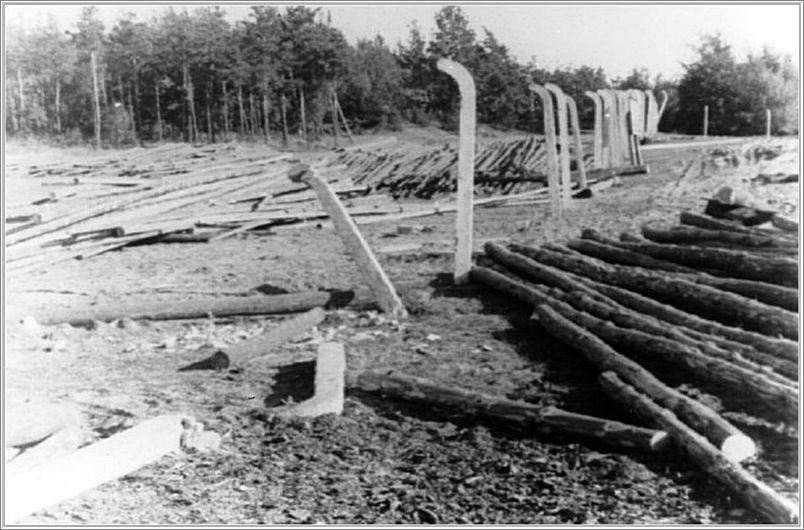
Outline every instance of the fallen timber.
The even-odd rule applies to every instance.
[[[716,319],[727,324],[737,325],[772,336],[779,335],[796,340],[798,336],[798,320],[796,314],[774,306],[770,306],[741,296],[704,285],[696,284],[687,280],[667,277],[645,269],[610,265],[591,258],[574,256],[521,245],[514,244],[510,247],[515,251],[540,262],[599,281],[627,288]]]
[[[578,291],[567,293],[522,282],[488,269],[475,267],[472,278],[534,305],[545,304],[600,338],[619,351],[630,351],[632,356],[647,362],[664,362],[684,368],[695,377],[729,393],[729,397],[750,412],[776,420],[795,422],[798,416],[797,403],[798,390],[794,383],[755,364],[725,352],[704,347],[674,330],[662,332],[660,327],[644,317],[617,310],[594,301],[586,300]],[[743,389],[750,389],[760,400],[743,400]],[[564,301],[569,300],[576,304],[569,304]]]
[[[637,293],[596,281],[530,259],[520,254],[508,251],[499,245],[490,243],[485,246],[486,254],[507,268],[518,272],[541,283],[562,289],[568,292],[579,291],[621,311],[628,310],[631,317],[642,315],[653,317],[665,328],[677,327],[678,331],[702,344],[712,344],[719,351],[732,351],[744,358],[760,365],[767,366],[789,378],[798,378],[798,344],[792,341],[771,338],[764,335],[727,326],[701,318]]]
[[[609,263],[636,266],[651,269],[672,272],[681,274],[671,276],[685,279],[742,295],[770,305],[774,305],[795,312],[798,308],[798,294],[797,290],[773,284],[757,281],[718,277],[681,265],[659,259],[614,245],[614,240],[608,240],[593,230],[584,231],[586,239],[571,240],[567,243],[568,247],[588,256],[600,259]]]
[[[660,404],[674,411],[698,430],[703,433],[732,461],[738,462],[756,455],[756,445],[751,439],[710,408],[667,386],[640,365],[617,352],[600,339],[564,317],[547,305],[537,305],[535,311],[539,325],[552,335],[583,355],[602,372],[613,371],[624,380],[649,396]]]
[[[606,371],[600,377],[600,383],[607,392],[629,410],[666,430],[675,442],[695,464],[729,488],[739,499],[769,522],[779,524],[797,523],[799,519],[799,508],[795,504],[752,476],[739,465],[727,457],[704,437],[688,426],[672,411],[659,405],[633,385],[629,384],[612,371]]]
[[[777,238],[784,240],[795,240],[795,235],[788,232],[767,230],[755,227],[748,227],[739,222],[713,218],[705,215],[701,215],[690,211],[684,211],[679,214],[679,222],[683,225],[687,225],[705,229],[724,231],[729,231],[747,234]]]
[[[742,233],[726,230],[713,230],[682,225],[663,229],[654,227],[652,223],[647,223],[642,226],[642,233],[645,238],[658,243],[691,243],[709,241],[715,241],[737,246],[754,247],[798,247],[798,242],[789,238],[784,238],[765,235],[757,235],[753,233]]]
[[[375,299],[364,290],[354,291],[314,291],[284,294],[241,297],[216,298],[205,300],[193,300],[179,299],[137,304],[119,304],[112,307],[104,307],[91,309],[77,309],[46,312],[40,315],[33,315],[38,323],[46,325],[68,323],[74,326],[91,326],[95,321],[108,322],[125,318],[136,320],[174,320],[207,318],[211,315],[219,316],[281,314],[302,312],[318,307],[330,308],[349,307],[363,309],[376,309]]]
[[[666,449],[666,435],[661,431],[631,426],[617,421],[565,411],[552,406],[544,407],[525,402],[512,400],[459,388],[446,386],[426,379],[393,372],[371,370],[357,373],[352,378],[352,387],[360,390],[415,402],[430,406],[440,407],[454,410],[464,415],[508,423],[544,435],[555,435],[598,442],[621,450],[654,453]]]
[[[693,267],[701,267],[726,271],[733,277],[767,282],[790,287],[798,287],[798,264],[796,260],[785,257],[773,256],[758,256],[749,252],[731,249],[653,243],[631,237],[624,233],[620,237],[621,241],[609,243],[617,246],[661,259]],[[582,238],[588,238],[583,233]]]

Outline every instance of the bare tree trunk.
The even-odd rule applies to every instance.
[[[190,114],[191,137],[193,142],[198,142],[199,134],[198,129],[197,118],[194,103],[194,89],[190,71],[189,69],[189,65],[185,63],[184,68],[184,74],[187,102]]]
[[[281,115],[283,131],[283,146],[287,148],[288,142],[288,129],[287,125],[286,104],[286,98],[283,93],[280,100],[281,108]]]
[[[242,85],[237,85],[237,93],[239,108],[239,130],[241,138],[245,138],[246,115],[244,107],[244,100],[242,90]]]
[[[256,132],[255,130],[258,124],[257,120],[255,120],[255,113],[254,98],[253,93],[249,93],[249,121],[250,125],[249,129],[250,133],[250,140],[254,142]]]
[[[160,96],[159,79],[157,79],[155,83],[156,108],[157,124],[157,136],[160,143],[163,141],[163,127],[161,115],[160,102]]]
[[[307,143],[306,115],[305,108],[305,100],[304,91],[302,87],[300,90],[300,129],[302,140]]]
[[[224,80],[221,81],[222,95],[222,106],[223,118],[224,132],[228,142],[230,129],[229,122],[229,114],[226,81]]]
[[[208,141],[214,144],[214,134],[212,124],[211,109],[210,105],[211,91],[211,80],[207,80],[206,89],[205,105],[206,109],[207,131]]]
[[[21,69],[17,68],[18,95],[19,93],[19,121],[20,129],[24,131],[27,129],[27,121],[25,115],[25,104],[24,87]]]
[[[264,130],[266,143],[270,142],[269,121],[269,104],[268,89],[269,87],[267,82],[264,83],[263,102],[263,116]]]
[[[330,99],[331,113],[331,117],[333,129],[334,145],[336,147],[338,147],[339,133],[337,107],[336,108],[335,94],[334,87],[330,86],[330,91],[331,95]]]
[[[94,51],[91,54],[91,66],[93,82],[93,92],[95,112],[94,128],[95,136],[95,145],[96,149],[100,149],[101,143],[101,119],[97,72],[96,55]]]
[[[133,104],[134,112],[132,118],[134,122],[134,129],[135,135],[139,144],[141,139],[142,120],[141,111],[141,97],[139,83],[139,75],[138,71],[135,71],[134,76],[134,100]]]
[[[56,80],[55,95],[55,107],[56,129],[56,133],[59,134],[61,133],[61,118],[60,116],[61,108],[60,91],[61,93],[60,85],[61,87],[60,78],[57,74]]]
[[[136,122],[134,112],[133,99],[131,87],[129,86],[127,91],[128,109],[130,117],[132,138],[135,144],[139,144],[139,140],[137,132]]]

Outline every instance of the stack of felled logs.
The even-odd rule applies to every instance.
[[[386,192],[397,198],[407,197],[426,198],[455,191],[457,181],[452,172],[457,162],[457,147],[447,145],[424,151],[378,152],[371,150],[355,149],[341,152],[331,163],[345,166],[356,184],[367,185],[373,190]],[[478,194],[511,194],[547,185],[544,140],[535,136],[511,141],[498,141],[479,148],[475,158],[475,189]],[[591,155],[585,159],[585,165],[591,164]]]
[[[732,423],[740,414],[795,426],[798,420],[798,341],[797,243],[792,235],[725,223],[685,212],[679,226],[664,228],[651,223],[643,226],[641,237],[624,233],[619,240],[588,229],[565,245],[547,244],[540,247],[487,243],[485,261],[472,270],[472,279],[535,306],[534,317],[543,329],[583,355],[600,373],[600,386],[638,419],[667,431],[677,446],[696,464],[733,490],[736,496],[769,521],[788,523],[798,519],[798,507],[745,471],[739,463],[757,455],[756,443]],[[719,399],[730,414],[721,413],[664,382],[670,372]]]

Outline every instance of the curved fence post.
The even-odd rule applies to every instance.
[[[645,90],[647,101],[647,103],[646,136],[653,136],[657,134],[658,130],[658,104],[652,90]]]
[[[548,180],[548,190],[550,197],[552,215],[558,218],[562,218],[562,208],[560,197],[559,165],[557,156],[555,126],[555,118],[553,108],[552,98],[549,92],[544,87],[532,83],[529,86],[530,91],[538,95],[542,103],[543,109],[543,115],[544,131],[546,146],[546,153]]]
[[[633,119],[633,133],[637,135],[640,139],[645,136],[645,129],[646,114],[645,110],[646,98],[645,93],[641,90],[632,89],[628,90],[631,100],[631,111]]]
[[[555,96],[558,119],[560,151],[560,191],[562,206],[569,200],[569,190],[571,183],[569,148],[568,120],[567,113],[567,102],[564,94],[560,87],[551,83],[546,83],[544,87]]]
[[[619,147],[620,138],[618,132],[617,103],[613,90],[607,89],[601,89],[597,91],[604,103],[604,108],[608,143],[603,146],[608,147],[606,159],[607,163],[607,167],[614,167],[619,164],[619,160],[620,146]]]
[[[658,108],[656,120],[657,131],[658,133],[658,127],[660,123],[661,119],[666,107],[669,98],[666,90],[661,90],[662,97],[662,101]]]
[[[579,175],[579,186],[581,190],[587,187],[587,180],[586,171],[584,163],[584,157],[579,119],[576,102],[571,96],[565,95],[566,100],[573,131],[573,140],[575,153]]]
[[[465,283],[468,279],[472,264],[474,169],[476,121],[476,94],[474,81],[468,70],[461,64],[451,60],[441,58],[437,63],[437,68],[452,77],[458,85],[461,95],[457,190],[457,197],[458,201],[456,226],[457,240],[455,256],[454,275],[455,283]]]
[[[595,112],[594,117],[594,139],[593,143],[594,163],[595,168],[600,169],[604,167],[603,160],[603,101],[599,94],[592,91],[586,91],[585,95],[593,100]]]

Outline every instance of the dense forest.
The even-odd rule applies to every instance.
[[[534,63],[519,64],[500,40],[486,29],[478,36],[459,6],[445,6],[435,16],[435,30],[429,41],[415,23],[410,26],[408,38],[393,49],[379,36],[350,45],[340,30],[333,27],[326,12],[303,6],[253,6],[247,19],[231,24],[218,6],[171,11],[143,22],[130,14],[107,30],[98,18],[96,8],[88,6],[72,31],[60,31],[53,22],[28,30],[6,28],[6,132],[13,137],[54,138],[66,144],[94,140],[107,146],[166,140],[217,141],[239,138],[261,141],[315,140],[333,131],[333,124],[344,119],[353,131],[381,128],[395,130],[407,123],[436,124],[451,130],[457,125],[457,87],[434,67],[438,57],[449,57],[464,64],[474,76],[478,94],[478,120],[496,128],[535,131],[541,118],[527,89],[529,82],[555,82],[579,102],[583,129],[592,127],[593,107],[583,91],[604,88],[633,88],[666,90],[671,98],[659,129],[700,135],[703,105],[709,105],[709,134],[747,135],[764,133],[766,109],[772,109],[774,134],[798,133],[798,67],[789,59],[765,49],[738,63],[730,46],[717,35],[703,37],[696,50],[696,61],[684,65],[685,74],[678,81],[651,77],[645,69],[635,69],[625,78],[610,80],[601,68],[585,66],[547,70]]]

